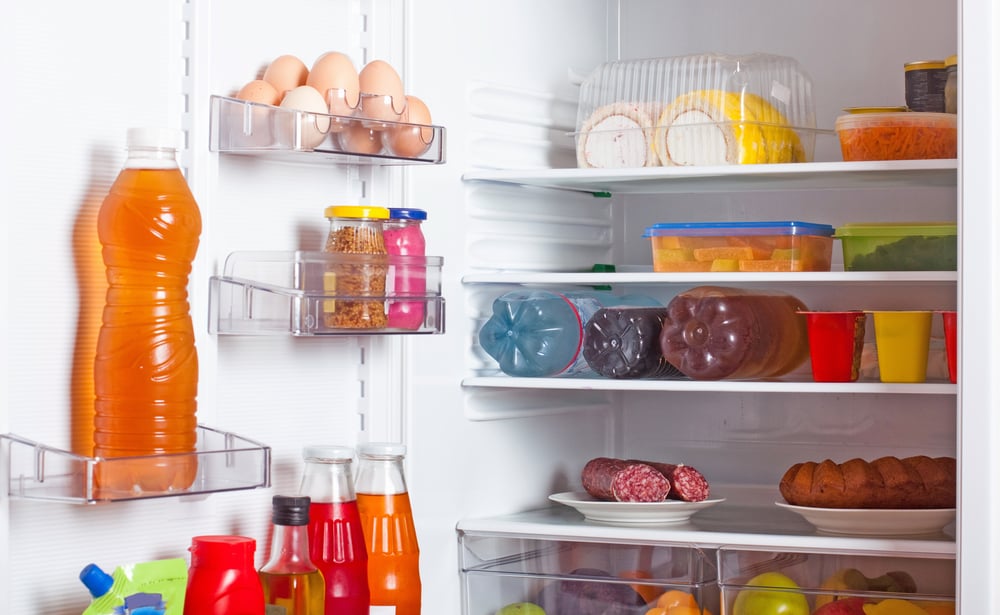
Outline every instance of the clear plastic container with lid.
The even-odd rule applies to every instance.
[[[581,85],[576,132],[578,166],[605,168],[802,162],[812,160],[815,140],[815,110],[811,79],[794,58],[765,54],[732,55],[711,53],[694,55],[609,62],[592,71]]]
[[[380,207],[340,205],[327,207],[324,212],[330,223],[330,229],[324,251],[344,255],[324,276],[324,291],[336,297],[324,303],[324,323],[331,328],[365,329],[386,328],[385,297],[388,262],[382,227],[384,222],[389,218],[389,209]]]
[[[412,257],[424,257],[426,253],[426,243],[421,226],[427,218],[427,212],[421,209],[401,208],[389,208],[390,216],[382,228],[387,251],[391,257],[403,257],[390,259],[394,270],[393,294],[397,297],[414,297],[419,299],[414,301],[389,300],[387,318],[389,327],[411,330],[419,329],[425,320],[425,305],[423,299],[426,293],[426,281],[425,264]]]
[[[405,444],[383,443],[363,443],[359,448],[359,467],[355,485],[358,504],[368,548],[368,575],[372,606],[394,606],[396,615],[419,615],[421,602],[421,583],[419,573],[419,546],[403,469],[403,461],[406,451]]]

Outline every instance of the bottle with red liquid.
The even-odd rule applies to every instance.
[[[194,536],[190,549],[191,558],[184,604],[183,615],[265,615],[265,605],[263,589],[254,566],[255,540],[248,537],[227,535]]]
[[[343,446],[309,446],[302,449],[305,466],[299,494],[310,497],[309,528],[310,559],[323,575],[325,584],[325,615],[368,615],[370,600],[368,581],[368,555],[354,488],[352,471],[353,449]]]
[[[187,287],[201,232],[201,213],[175,158],[182,135],[178,131],[136,128],[128,130],[128,154],[124,166],[99,209],[97,229],[109,286],[97,342],[94,375],[95,395],[94,456],[103,458],[154,456],[117,463],[98,463],[96,476],[97,488],[129,493],[184,490],[193,483],[197,467],[196,455],[179,454],[195,452],[197,441],[196,401],[198,382],[198,361]]]
[[[407,208],[389,208],[389,219],[383,225],[383,236],[387,254],[405,257],[395,262],[393,293],[396,297],[416,297],[416,300],[408,301],[397,299],[388,302],[387,327],[416,330],[424,323],[426,307],[423,298],[426,293],[426,271],[424,262],[418,262],[417,257],[424,257],[426,253],[426,244],[421,226],[428,216],[424,210]]]
[[[358,505],[368,549],[368,576],[372,607],[393,607],[395,615],[419,615],[421,606],[421,584],[419,572],[419,549],[415,526],[403,470],[405,445],[396,443],[368,443],[360,446],[358,472],[355,484]]]

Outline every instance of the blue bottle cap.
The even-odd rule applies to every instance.
[[[421,220],[426,220],[427,218],[426,210],[410,208],[389,208],[389,215],[390,219]]]
[[[113,584],[113,577],[101,570],[96,564],[90,563],[80,572],[79,579],[88,589],[93,598],[98,598],[109,592]]]

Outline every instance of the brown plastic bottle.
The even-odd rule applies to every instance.
[[[677,295],[668,305],[660,340],[663,357],[688,377],[701,380],[732,379],[762,379],[779,377],[792,371],[804,363],[808,356],[808,341],[805,318],[797,312],[807,310],[806,305],[792,295],[776,291],[704,286],[690,289]]]

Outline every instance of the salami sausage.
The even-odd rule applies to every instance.
[[[581,479],[585,490],[593,497],[600,500],[628,502],[659,502],[666,499],[671,489],[670,481],[658,470],[643,462],[627,461],[613,458],[599,457],[590,460],[582,470]]]
[[[710,491],[707,479],[695,468],[682,464],[678,465],[655,462],[635,460],[629,460],[628,463],[639,463],[648,465],[659,471],[670,481],[671,489],[668,498],[690,502],[698,502],[708,499]]]

